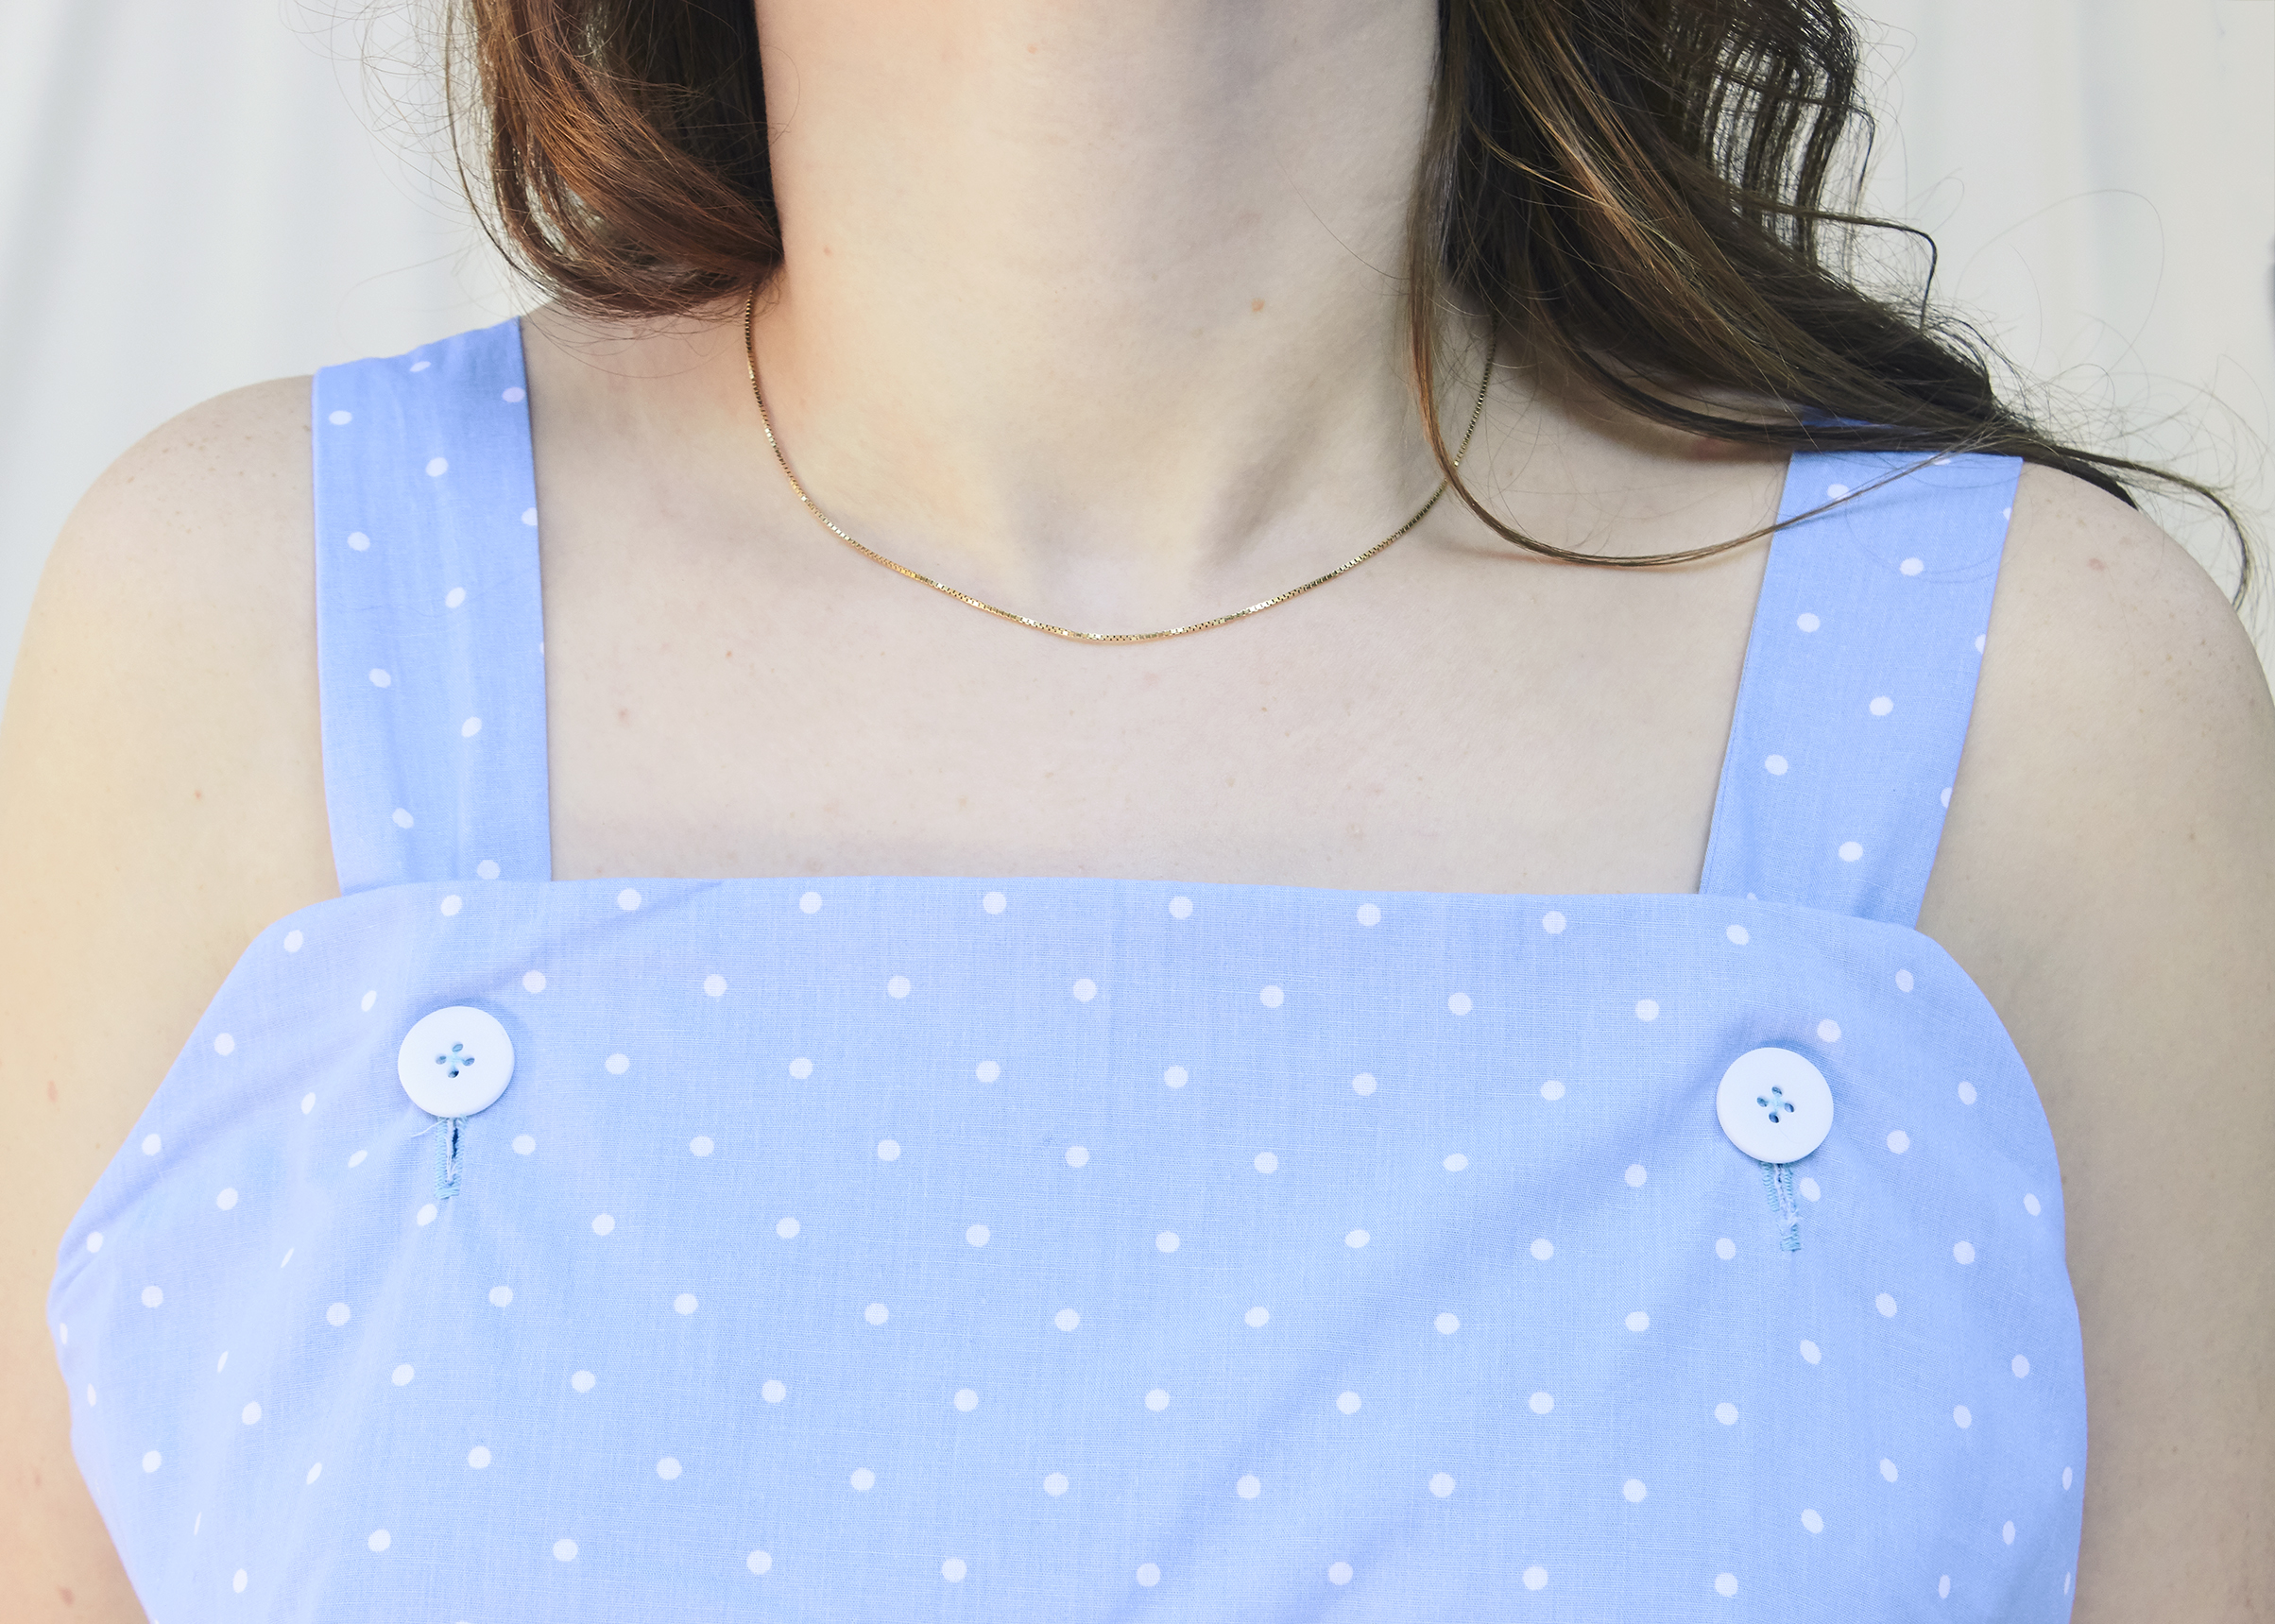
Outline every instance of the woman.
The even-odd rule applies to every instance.
[[[2270,1588],[2267,1375],[2275,874],[2257,818],[2275,792],[2266,690],[2227,604],[2088,457],[2033,436],[1960,351],[1817,268],[1814,205],[1852,104],[1847,34],[1829,5],[1286,4],[1146,8],[499,4],[473,12],[504,231],[561,299],[521,323],[212,402],[137,446],[88,496],[55,552],[15,683],[0,780],[11,1096],[32,1133],[12,1234],[9,1593],[52,1616],[437,1617],[1497,1616],[2249,1617]]]

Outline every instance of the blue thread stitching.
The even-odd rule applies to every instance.
[[[1793,1184],[1789,1165],[1762,1162],[1764,1187],[1771,1208],[1778,1218],[1780,1248],[1788,1253],[1800,1251],[1799,1211],[1794,1199]]]
[[[447,1131],[437,1137],[436,1171],[436,1194],[438,1202],[448,1201],[457,1192],[459,1186],[460,1165],[460,1129],[463,1119],[453,1118],[437,1121]]]

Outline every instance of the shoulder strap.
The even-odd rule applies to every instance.
[[[541,600],[533,468],[519,321],[510,320],[399,355],[321,369],[312,393],[319,672],[324,774],[334,857],[343,894],[418,880],[551,879]]]
[[[1877,453],[1796,453],[1785,487],[1781,521],[1834,501],[1838,505],[1774,535],[1748,648],[1700,890],[1704,894],[1757,897],[1908,926],[1915,922],[1933,863],[1965,737],[2021,461],[2008,457]]]

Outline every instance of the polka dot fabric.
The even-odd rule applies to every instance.
[[[2031,1082],[1980,992],[1909,926],[1773,897],[1463,896],[1037,879],[463,880],[451,865],[496,844],[475,819],[458,848],[407,847],[428,868],[280,919],[248,950],[64,1239],[48,1308],[82,1468],[153,1616],[601,1620],[638,1616],[862,1619],[1852,1617],[2054,1620],[2067,1615],[2085,1463],[2083,1387],[2054,1148]],[[1736,1054],[1785,1046],[1823,1072],[1839,1115],[1821,1148],[1781,1173],[1742,1154],[1717,1125],[1717,1083]],[[514,1077],[488,1110],[438,1125],[396,1081],[396,1051],[413,1022],[453,1004],[487,1011],[511,1037]],[[413,790],[457,773],[453,741],[372,727],[358,748]],[[1747,706],[1804,705],[1820,688],[1771,683],[1753,662]],[[407,681],[418,662],[375,632],[356,654]],[[326,640],[366,634],[334,601]],[[459,414],[495,381],[461,371]]]

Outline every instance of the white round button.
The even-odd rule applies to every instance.
[[[1828,1136],[1834,1115],[1831,1090],[1820,1069],[1801,1053],[1779,1047],[1761,1047],[1740,1055],[1722,1075],[1715,1103],[1720,1126],[1734,1144],[1748,1156],[1771,1164],[1792,1163],[1809,1155]]]
[[[487,1011],[469,1006],[451,1006],[433,1011],[415,1023],[403,1039],[398,1056],[398,1075],[408,1095],[421,1109],[438,1118],[460,1118],[481,1112],[502,1095],[512,1074],[515,1060],[511,1041],[502,1024]]]

